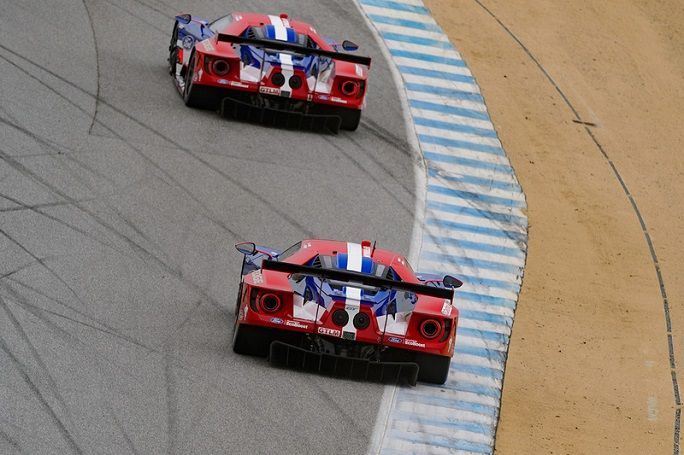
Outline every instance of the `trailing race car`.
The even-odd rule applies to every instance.
[[[453,352],[459,313],[453,305],[454,289],[463,284],[454,277],[416,274],[402,255],[378,248],[368,240],[360,244],[325,240],[304,240],[282,252],[250,243],[240,243],[235,246],[243,254],[242,275],[235,311],[237,315],[232,347],[236,353],[267,357],[275,365],[315,371],[343,377],[415,384],[417,380],[439,384],[446,381]]]
[[[187,106],[219,110],[222,115],[244,120],[296,128],[337,130],[341,128],[354,131],[359,124],[367,90],[367,79],[371,58],[339,52],[357,50],[358,46],[349,40],[339,44],[332,40],[322,38],[311,24],[290,20],[287,14],[276,16],[251,13],[232,13],[209,23],[201,18],[185,14],[176,16],[169,51],[169,70]]]

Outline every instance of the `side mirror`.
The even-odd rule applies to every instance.
[[[342,44],[342,48],[346,51],[354,51],[358,50],[359,46],[353,42],[348,40],[344,40]]]
[[[241,242],[243,243],[239,243],[235,244],[235,246],[236,250],[244,255],[252,255],[256,253],[257,252],[256,247],[256,245],[252,242]]]
[[[463,284],[463,282],[456,278],[450,275],[445,275],[443,279],[443,283],[445,287],[450,288],[460,288]]]
[[[192,19],[190,14],[181,14],[183,15],[179,15],[175,16],[176,21],[180,22],[178,23],[186,24],[190,23]]]

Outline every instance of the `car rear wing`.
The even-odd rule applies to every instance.
[[[298,274],[347,283],[352,287],[354,283],[384,289],[392,289],[406,291],[422,295],[453,300],[454,294],[454,290],[449,288],[444,288],[415,283],[397,281],[357,272],[337,269],[320,268],[270,260],[264,260],[261,269],[291,274]]]
[[[287,42],[257,39],[225,34],[218,34],[217,39],[220,42],[226,42],[236,44],[247,45],[277,51],[281,51],[307,55],[315,55],[321,57],[326,57],[334,59],[363,65],[370,68],[372,58],[364,56],[359,56],[350,54],[305,47],[300,45]]]

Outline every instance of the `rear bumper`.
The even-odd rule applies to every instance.
[[[385,383],[403,383],[415,386],[418,378],[419,367],[417,363],[411,362],[392,362],[378,361],[314,352],[279,341],[274,341],[270,344],[269,361],[272,365],[282,367],[317,373],[337,377],[367,381],[375,381]]]

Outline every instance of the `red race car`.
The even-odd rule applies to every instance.
[[[243,254],[242,275],[235,311],[237,315],[232,347],[236,353],[267,357],[273,365],[314,371],[343,377],[415,384],[417,380],[439,384],[446,382],[454,347],[459,312],[453,305],[454,289],[463,284],[454,277],[416,274],[402,255],[375,247],[369,240],[359,243],[323,240],[304,240],[283,251],[257,246],[253,243],[240,243],[235,246]]]
[[[367,90],[367,79],[371,58],[340,52],[357,50],[358,46],[350,41],[338,42],[321,37],[312,25],[289,19],[287,13],[277,16],[252,13],[232,13],[210,23],[201,18],[187,14],[176,16],[169,48],[169,70],[187,106],[219,110],[224,115],[239,119],[296,128],[318,129],[325,128],[336,131],[340,128],[355,130],[359,124]]]

